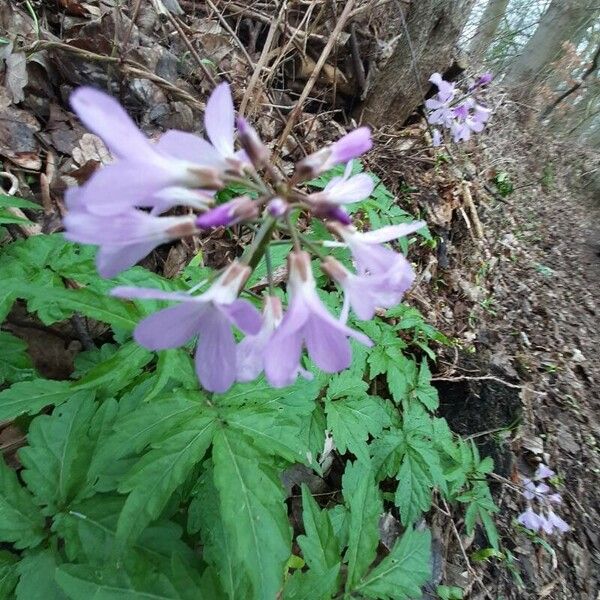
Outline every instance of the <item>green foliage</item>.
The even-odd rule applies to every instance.
[[[504,172],[500,172],[494,177],[493,182],[498,192],[502,197],[506,197],[513,193],[514,190],[514,186],[512,182],[508,173]]]
[[[178,279],[170,281],[136,267],[107,282],[96,275],[93,250],[68,243],[58,234],[17,241],[0,248],[3,288],[0,294],[0,318],[4,319],[18,299],[44,325],[59,323],[77,314],[89,320],[102,332],[99,347],[78,354],[70,381],[49,381],[36,372],[25,342],[7,331],[0,331],[0,421],[14,420],[26,434],[26,444],[18,452],[19,470],[0,462],[0,599],[33,600],[252,598],[286,599],[416,598],[430,577],[430,535],[423,519],[437,493],[458,510],[464,509],[467,532],[482,524],[494,549],[500,544],[491,516],[495,510],[485,478],[494,464],[479,457],[476,447],[451,433],[445,421],[435,416],[439,398],[431,382],[430,361],[436,360],[433,345],[451,343],[414,308],[402,305],[369,322],[353,323],[376,342],[370,350],[353,343],[354,361],[350,370],[330,377],[317,372],[312,382],[302,379],[286,389],[272,389],[263,379],[235,386],[225,394],[207,394],[198,389],[189,348],[150,353],[130,339],[135,324],[163,303],[151,301],[121,301],[106,294],[114,285],[143,285],[169,290],[186,290],[211,274],[198,255]],[[283,486],[292,468],[327,476],[325,462],[320,463],[327,431],[336,447],[336,468],[343,469],[340,489],[313,495],[306,483],[289,490]],[[410,219],[379,180],[372,198],[357,209],[357,216],[377,226]],[[398,511],[404,530],[388,553],[380,543],[379,518],[387,510]],[[271,264],[283,264],[290,245],[273,246]],[[335,291],[322,293],[323,302],[338,311],[341,297]],[[252,276],[255,283],[264,277],[267,265],[260,263]],[[317,225],[309,234],[319,241],[330,235]],[[339,170],[311,183],[322,188]],[[302,519],[294,509],[302,496]],[[10,206],[35,209],[18,201]]]

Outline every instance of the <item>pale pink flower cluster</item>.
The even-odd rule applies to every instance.
[[[377,307],[387,308],[399,303],[414,279],[413,269],[404,257],[384,244],[426,226],[424,222],[394,225],[370,232],[357,231],[345,206],[368,198],[375,184],[367,174],[352,175],[352,160],[372,148],[370,130],[362,126],[298,162],[291,177],[286,177],[270,160],[270,151],[245,119],[236,119],[230,86],[220,83],[207,101],[204,122],[207,139],[183,131],[167,131],[155,144],[145,137],[114,98],[92,88],[81,88],[72,95],[71,104],[83,122],[105,141],[115,160],[97,172],[80,188],[68,190],[65,200],[70,213],[64,218],[65,236],[72,241],[98,245],[97,264],[101,276],[112,277],[142,259],[158,245],[218,227],[249,225],[258,233],[241,258],[228,265],[203,293],[166,292],[158,289],[117,287],[111,293],[124,299],[172,301],[176,303],[143,319],[133,333],[138,343],[152,350],[175,348],[196,340],[195,364],[200,383],[209,391],[224,392],[236,381],[251,381],[263,372],[272,386],[289,386],[298,376],[311,377],[302,362],[303,349],[315,365],[329,374],[349,367],[351,360],[350,338],[369,346],[372,341],[346,324],[351,308],[359,319],[371,319]],[[324,220],[338,241],[330,243],[350,249],[356,269],[352,271],[327,254],[327,244],[318,255],[323,271],[344,291],[345,301],[340,316],[334,316],[320,300],[312,268],[314,242],[306,241],[291,217],[299,213]],[[249,276],[275,236],[293,240],[294,246],[288,257],[287,310],[272,290],[264,297],[262,315],[249,298],[240,298]],[[346,165],[343,175],[332,179],[321,191],[309,193],[298,186],[339,164]],[[215,193],[233,182],[252,191],[215,207]],[[164,216],[173,207],[185,207],[187,213],[182,216]],[[246,336],[239,342],[235,330]],[[236,138],[242,148],[236,150]]]
[[[546,481],[554,476],[555,472],[542,463],[537,469],[533,479],[523,477],[524,490],[523,494],[528,502],[528,508],[516,519],[520,524],[532,531],[538,532],[542,531],[550,535],[555,532],[564,533],[570,530],[569,525],[553,511],[553,505],[560,505],[562,501],[561,495],[553,491]]]
[[[478,90],[490,83],[492,78],[491,74],[487,73],[478,78],[466,95],[459,91],[453,83],[444,80],[439,73],[434,73],[429,80],[439,89],[436,94],[424,103],[427,110],[427,120],[431,125],[438,126],[433,128],[433,146],[440,146],[443,141],[443,129],[447,130],[455,143],[469,140],[472,134],[482,132],[490,117],[491,111],[476,100]]]

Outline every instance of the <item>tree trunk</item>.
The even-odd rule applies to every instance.
[[[509,0],[489,0],[478,26],[477,31],[469,46],[469,54],[474,64],[478,64],[482,62],[487,51],[491,45],[508,6]]]
[[[506,86],[511,89],[514,97],[524,102],[529,102],[533,97],[538,87],[546,78],[551,71],[551,65],[563,55],[564,51],[563,46],[564,42],[574,39],[591,20],[598,4],[597,0],[552,0],[533,35],[523,49],[520,55],[511,65],[503,81]]]
[[[379,126],[391,123],[401,125],[407,118],[423,101],[423,92],[429,89],[428,79],[433,72],[443,72],[451,65],[454,46],[465,24],[474,0],[414,0],[404,12],[408,33],[402,27],[400,40],[391,57],[377,76],[366,100],[357,110],[357,118],[373,126]]]

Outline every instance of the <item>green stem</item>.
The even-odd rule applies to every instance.
[[[275,228],[277,221],[275,218],[269,216],[265,219],[257,233],[252,243],[244,252],[240,261],[245,263],[253,269],[255,268],[264,254],[271,239],[272,233]]]

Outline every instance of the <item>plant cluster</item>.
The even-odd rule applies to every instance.
[[[409,262],[382,242],[413,231],[429,240],[428,230],[405,213],[379,179],[345,163],[370,146],[368,132],[358,130],[300,163],[291,175],[278,174],[262,160],[267,150],[245,122],[237,125],[244,153],[221,143],[209,118],[206,125],[213,144],[172,131],[152,146],[108,97],[82,89],[73,102],[92,128],[100,127],[117,162],[99,171],[83,188],[68,193],[67,237],[99,246],[79,245],[59,234],[34,236],[5,245],[0,255],[3,289],[0,299],[0,319],[5,319],[17,299],[47,327],[78,315],[104,325],[95,338],[100,346],[78,353],[71,380],[51,381],[37,373],[20,338],[2,330],[0,417],[27,431],[27,444],[18,450],[19,472],[0,462],[0,597],[18,599],[160,598],[165,599],[230,598],[415,598],[431,577],[431,536],[424,519],[438,494],[455,508],[464,507],[464,527],[470,535],[480,524],[494,549],[500,542],[491,516],[496,510],[485,478],[494,466],[490,458],[481,459],[475,445],[452,434],[445,420],[435,416],[439,401],[431,380],[432,343],[449,343],[414,308],[396,304],[414,277]],[[199,254],[178,277],[169,280],[133,264],[161,242],[233,222],[256,232],[247,252],[219,273],[204,265]],[[380,519],[387,511],[398,519],[402,532],[385,549],[381,544]],[[272,275],[288,261],[288,303]],[[160,217],[169,207],[182,204],[202,214]],[[208,336],[207,351],[192,354],[194,337]],[[256,290],[267,287],[263,319],[258,315]],[[201,150],[214,164],[198,166],[192,160]],[[374,229],[369,234],[348,224],[351,218]],[[220,87],[221,105],[229,111],[228,88]],[[302,524],[290,518],[301,500]],[[360,208],[346,207],[344,200],[361,198]],[[402,237],[399,248],[406,253],[410,239]],[[315,477],[326,487],[310,491]],[[112,129],[101,124],[110,111]],[[299,357],[304,343],[311,361]],[[4,206],[22,202],[3,196]],[[231,323],[247,334],[241,338]]]

